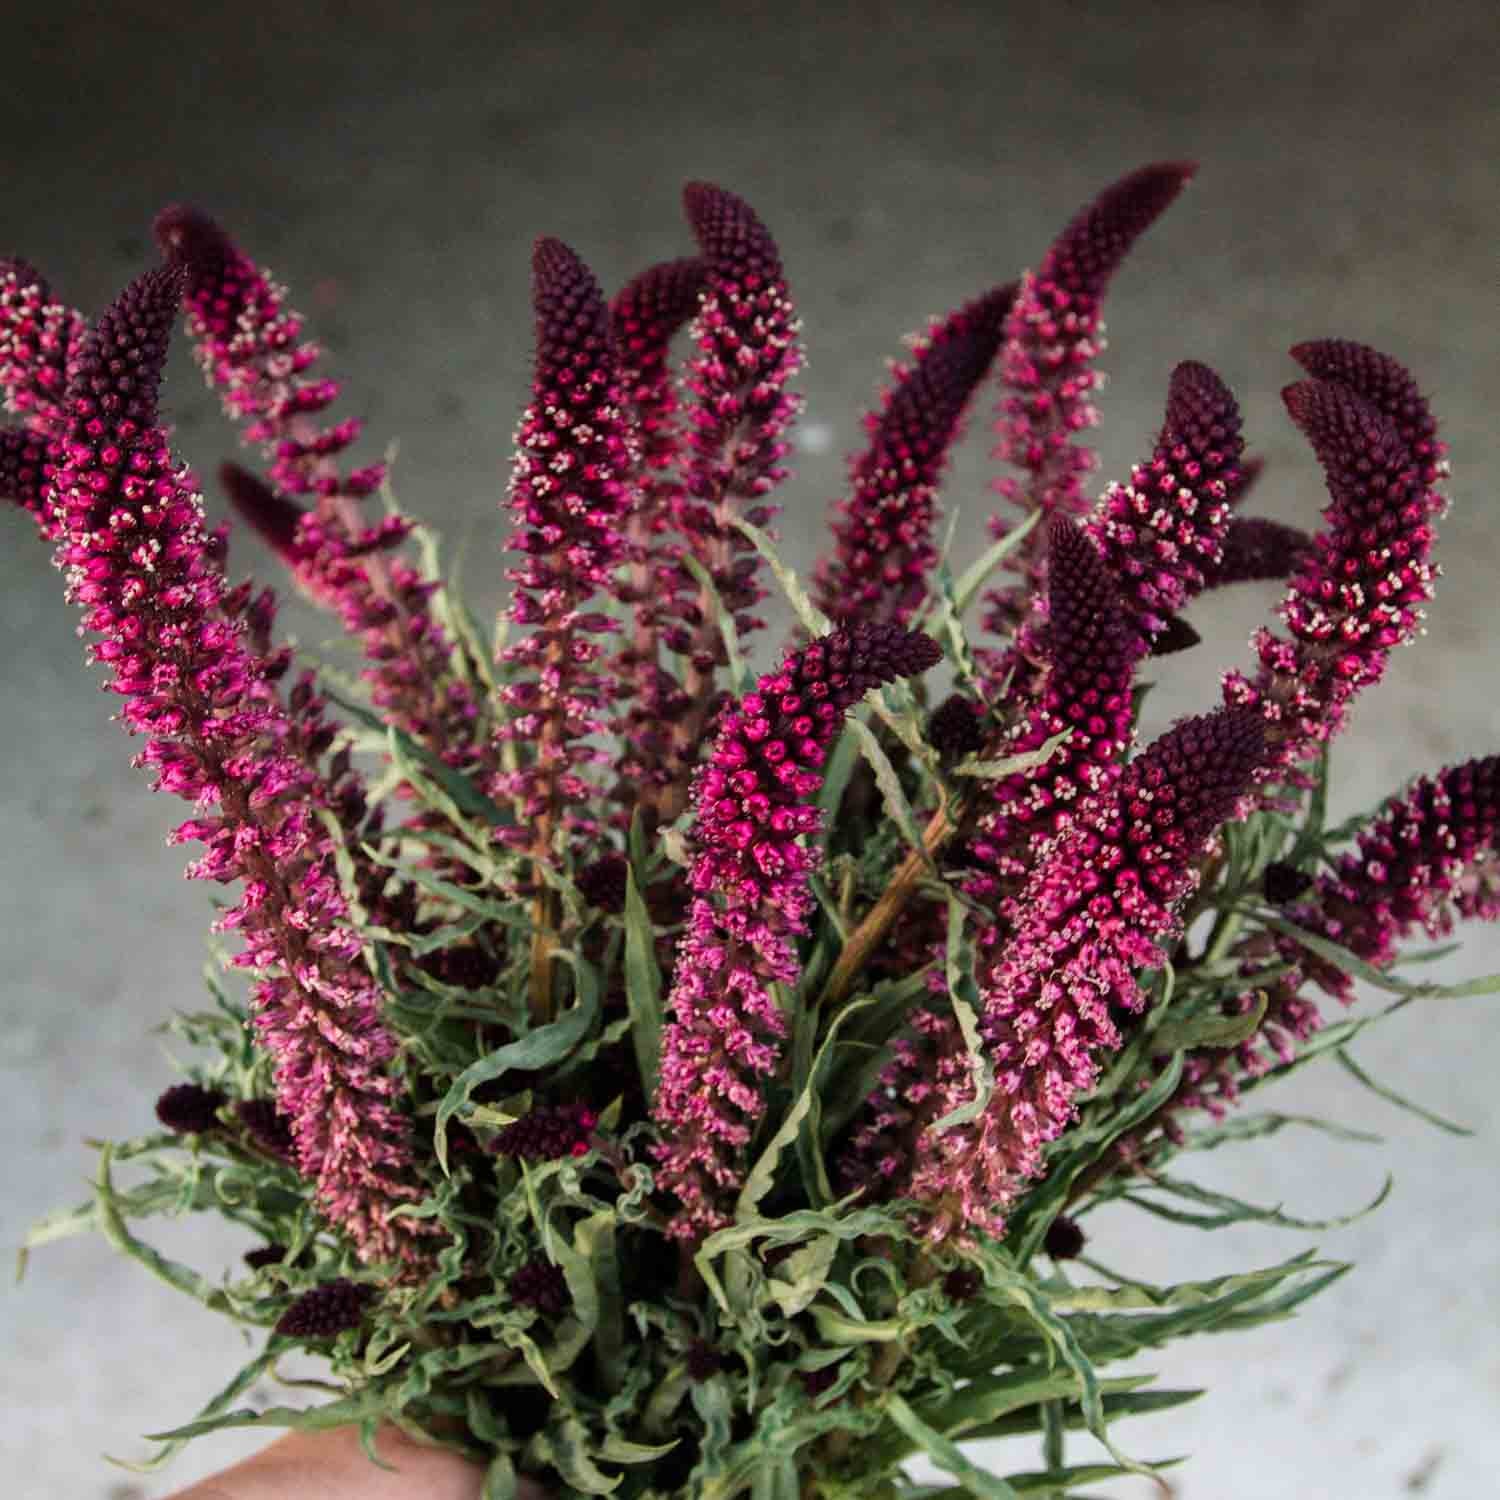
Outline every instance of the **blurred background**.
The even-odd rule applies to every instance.
[[[608,286],[691,245],[677,202],[683,180],[707,176],[749,198],[779,240],[805,323],[807,408],[781,526],[786,554],[810,566],[865,410],[902,335],[1034,261],[1075,208],[1129,168],[1157,158],[1197,158],[1198,181],[1140,245],[1111,289],[1099,483],[1122,476],[1155,433],[1171,365],[1188,356],[1214,364],[1241,396],[1249,439],[1269,465],[1251,508],[1308,525],[1324,499],[1316,465],[1279,408],[1293,341],[1334,334],[1386,347],[1416,369],[1443,420],[1455,473],[1429,633],[1363,701],[1336,757],[1335,815],[1369,804],[1409,775],[1500,747],[1492,615],[1500,572],[1496,243],[1500,241],[1500,119],[1493,99],[1500,34],[1492,4],[985,4],[431,4],[80,5],[57,0],[6,22],[0,252],[24,254],[91,315],[155,258],[149,222],[173,198],[204,206],[285,282],[347,387],[339,411],[367,417],[366,455],[399,441],[394,481],[403,504],[439,530],[483,619],[501,602],[501,504],[529,363],[528,246],[543,232],[568,240]],[[1290,1324],[1178,1348],[1156,1362],[1166,1384],[1207,1387],[1195,1406],[1118,1429],[1133,1453],[1192,1455],[1171,1478],[1181,1500],[1492,1495],[1500,1468],[1500,1093],[1494,1000],[1415,1005],[1358,1049],[1370,1071],[1475,1129],[1473,1138],[1444,1135],[1372,1098],[1337,1069],[1301,1074],[1276,1103],[1384,1133],[1385,1149],[1288,1136],[1203,1159],[1202,1180],[1315,1217],[1359,1205],[1395,1170],[1393,1199],[1370,1220],[1313,1238],[1266,1230],[1200,1235],[1125,1211],[1091,1221],[1100,1259],[1160,1281],[1263,1265],[1313,1243],[1359,1267]],[[14,1245],[37,1215],[82,1199],[94,1159],[84,1139],[149,1129],[152,1100],[175,1076],[154,1028],[171,1008],[197,1005],[209,904],[162,838],[179,809],[150,797],[81,660],[73,613],[27,516],[1,513],[0,930],[3,934],[0,1244]],[[105,1461],[146,1456],[143,1434],[185,1421],[245,1358],[241,1335],[91,1239],[34,1254],[24,1287],[0,1295],[0,1448],[16,1499],[139,1500],[162,1496],[260,1442],[241,1432],[194,1445],[167,1474],[138,1475]],[[1191,612],[1205,643],[1163,669],[1146,730],[1206,705],[1278,592],[1269,586],[1216,594]],[[167,399],[182,454],[207,476],[236,446],[182,347],[173,355]],[[972,554],[989,511],[986,398],[946,491]],[[212,1274],[247,1247],[215,1223],[153,1227],[151,1240]],[[1500,969],[1500,933],[1476,930],[1442,977]],[[232,571],[275,572],[255,540],[235,540]],[[291,606],[286,628],[318,646],[328,626]],[[1160,1490],[1136,1480],[1098,1491],[1143,1500]]]

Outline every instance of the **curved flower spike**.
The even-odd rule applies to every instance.
[[[1433,535],[1431,520],[1444,503],[1440,494],[1424,486],[1422,474],[1392,421],[1348,386],[1309,379],[1286,388],[1282,396],[1293,419],[1309,439],[1325,471],[1331,501],[1324,512],[1325,523],[1293,579],[1281,611],[1290,640],[1262,629],[1253,640],[1262,665],[1254,681],[1235,671],[1225,676],[1225,701],[1257,705],[1266,717],[1269,754],[1258,781],[1283,780],[1343,726],[1351,699],[1363,687],[1381,679],[1390,650],[1416,637],[1435,574],[1430,558]]]
[[[676,527],[688,554],[702,566],[742,636],[764,625],[751,611],[765,595],[757,551],[731,523],[740,515],[757,526],[769,525],[777,510],[764,498],[788,473],[780,462],[789,450],[788,430],[802,403],[786,386],[803,364],[796,319],[777,247],[769,231],[743,199],[710,183],[692,182],[684,189],[684,206],[706,270],[705,289],[692,333],[697,350],[687,365],[686,384],[691,394],[683,478],[686,492],[679,503]],[[685,804],[704,729],[721,705],[714,679],[727,658],[709,591],[693,581],[686,601],[671,604],[678,616],[662,634],[666,648],[684,657],[684,712],[672,727],[676,777],[659,810],[663,821],[675,818]]]
[[[337,399],[341,385],[333,379],[314,379],[307,374],[323,352],[314,342],[302,340],[303,320],[284,306],[286,293],[209,216],[187,205],[172,204],[158,214],[154,227],[164,258],[185,272],[184,300],[196,354],[210,385],[218,390],[228,415],[245,425],[245,439],[272,449],[271,479],[288,494],[360,497],[375,492],[384,476],[383,463],[343,474],[337,457],[357,439],[364,424],[351,418],[320,428],[315,419]]]
[[[1230,509],[1240,485],[1243,447],[1239,409],[1231,392],[1210,368],[1195,362],[1183,362],[1172,372],[1164,424],[1150,461],[1136,466],[1127,485],[1111,484],[1089,518],[1085,530],[1120,579],[1125,599],[1150,642],[1167,628],[1169,620],[1206,586],[1206,576],[1218,565],[1231,522]]]
[[[1353,341],[1331,339],[1301,343],[1292,347],[1291,355],[1311,376],[1348,387],[1383,413],[1395,426],[1399,436],[1421,469],[1423,483],[1430,487],[1447,474],[1446,446],[1437,436],[1437,422],[1409,371],[1391,356]]]
[[[1097,1081],[1100,1057],[1122,1045],[1110,1007],[1138,1010],[1143,1002],[1136,971],[1160,966],[1163,941],[1177,935],[1180,904],[1197,883],[1199,862],[1216,827],[1233,810],[1263,752],[1263,725],[1254,709],[1225,709],[1176,724],[1132,763],[1115,790],[1088,800],[1010,905],[1012,935],[984,978],[981,1033],[996,1074],[989,1106],[976,1121],[936,1134],[929,1125],[919,1139],[910,1183],[903,1194],[923,1203],[927,1234],[935,1240],[975,1229],[1000,1234],[1006,1208],[1041,1168],[1043,1147],[1066,1128],[1077,1098]],[[950,1069],[951,1084],[938,1089],[929,1119],[937,1119],[975,1096],[972,1078]]]
[[[682,436],[677,423],[678,391],[667,359],[672,340],[698,309],[706,281],[706,266],[700,258],[683,258],[656,264],[629,282],[615,297],[609,310],[625,393],[640,435],[640,501],[626,523],[631,552],[629,589],[621,594],[633,612],[629,641],[614,660],[621,692],[630,702],[619,724],[623,753],[615,795],[628,809],[641,802],[649,808],[672,778],[670,724],[690,706],[676,679],[659,662],[663,625],[690,612],[696,587],[677,564],[683,546],[671,531],[684,490],[681,482]]]
[[[995,426],[999,442],[993,454],[1022,470],[1022,477],[997,481],[996,492],[1026,513],[1079,517],[1086,507],[1081,481],[1098,460],[1076,436],[1098,421],[1090,397],[1103,381],[1092,364],[1104,347],[1100,302],[1110,280],[1140,235],[1166,210],[1197,170],[1193,162],[1169,162],[1144,166],[1112,185],[1068,224],[1035,271],[1025,275],[1008,318],[1000,368],[1006,391]],[[1042,545],[1039,530],[1034,530],[1006,566],[1021,575],[1021,583],[987,594],[986,629],[1008,636],[1019,626],[1037,584]],[[997,538],[1012,528],[1003,516],[995,516],[989,526]]]
[[[346,816],[363,797],[347,769],[319,778],[316,763],[333,738],[308,682],[296,686],[285,709],[275,689],[286,659],[259,649],[271,606],[225,589],[220,552],[186,470],[174,463],[158,420],[158,388],[181,289],[180,271],[163,267],[131,284],[85,339],[69,380],[64,434],[50,496],[60,523],[59,566],[66,570],[69,597],[84,609],[83,628],[101,636],[91,655],[108,666],[126,728],[148,738],[136,761],[153,769],[156,786],[196,803],[195,815],[176,829],[170,842],[201,841],[207,851],[188,868],[190,878],[244,882],[239,901],[219,917],[218,929],[240,931],[245,947],[233,962],[260,973],[254,996],[255,1026],[274,1061],[280,1107],[290,1122],[299,1169],[316,1179],[319,1206],[367,1258],[421,1260],[420,1227],[391,1214],[416,1199],[408,1121],[398,1108],[399,1086],[388,1067],[397,1049],[380,1016],[382,996],[365,965],[360,939],[350,925],[322,809]]]
[[[612,763],[609,754],[586,741],[607,728],[606,713],[619,691],[601,664],[599,637],[619,628],[613,618],[584,609],[597,593],[616,594],[618,569],[629,553],[625,523],[637,497],[634,482],[640,447],[628,416],[603,295],[590,271],[572,250],[556,239],[540,239],[533,254],[536,349],[532,399],[522,416],[509,502],[516,523],[510,547],[526,558],[506,575],[514,584],[509,620],[529,633],[503,648],[499,659],[521,669],[499,695],[515,712],[498,730],[499,739],[531,746],[530,763],[495,778],[496,795],[517,799],[518,834],[539,860],[551,860],[553,831],[560,826],[594,829],[582,807],[599,794],[585,768]]]
[[[1120,774],[1131,733],[1133,677],[1147,644],[1121,597],[1119,581],[1083,530],[1071,521],[1057,517],[1050,525],[1048,672],[1039,694],[1013,739],[1004,746],[1005,755],[1035,750],[1060,732],[1071,731],[1070,737],[1040,767],[991,783],[993,799],[970,846],[971,855],[990,873],[973,875],[965,886],[976,899],[993,901],[999,887],[993,877],[1014,877],[1025,872],[1029,847],[1055,833],[1066,815],[1084,796],[1106,790]]]
[[[357,502],[379,487],[386,469],[381,463],[344,473],[339,456],[357,439],[363,425],[355,418],[320,427],[318,418],[340,395],[339,382],[310,374],[322,350],[302,337],[302,318],[285,307],[285,293],[210,217],[185,205],[171,205],[157,216],[155,229],[163,254],[184,273],[184,304],[198,362],[229,416],[243,425],[245,438],[269,450],[272,491],[244,469],[228,465],[221,473],[231,502],[278,551],[304,595],[335,614],[363,646],[371,698],[393,723],[457,767],[483,763],[486,748],[478,742],[478,708],[464,675],[455,670],[454,647],[429,605],[436,586],[408,561],[391,553],[416,529],[409,519],[395,514],[366,526]],[[266,527],[285,529],[295,515],[282,496],[317,496],[316,506],[296,525],[294,544],[279,543]]]
[[[1339,944],[1369,964],[1384,970],[1397,961],[1399,946],[1419,928],[1435,939],[1451,931],[1455,914],[1470,919],[1500,920],[1500,755],[1449,766],[1390,798],[1358,837],[1357,849],[1341,856],[1333,870],[1306,884],[1285,914],[1300,927]],[[1313,983],[1346,1006],[1355,999],[1352,977],[1287,936],[1272,950],[1257,936],[1254,953],[1240,951],[1248,988],[1241,1003],[1247,1010],[1256,997],[1255,974],[1268,963],[1294,965],[1264,990],[1268,1007],[1256,1033],[1231,1051],[1204,1048],[1188,1053],[1182,1081],[1162,1125],[1170,1137],[1180,1132],[1174,1116],[1198,1108],[1219,1116],[1238,1098],[1240,1084],[1295,1056],[1295,1042],[1311,1037],[1323,1024],[1317,1005],[1306,990]]]
[[[835,551],[820,562],[815,573],[815,602],[831,620],[892,619],[907,625],[924,602],[937,551],[933,540],[937,487],[976,389],[992,365],[1016,287],[1012,283],[963,306],[914,341],[916,356],[911,366],[895,366],[896,383],[881,394],[881,410],[864,418],[872,439],[868,448],[850,463],[851,498],[837,502],[832,527]]]
[[[56,540],[56,518],[48,515],[44,497],[47,467],[46,441],[60,436],[65,420],[64,397],[69,366],[77,356],[88,327],[85,318],[75,310],[55,301],[44,276],[25,260],[0,258],[0,397],[7,409],[23,418],[21,427],[0,431],[0,495],[13,500],[32,514],[44,539]]]
[[[696,854],[689,877],[694,894],[678,956],[662,1039],[660,1085],[653,1113],[662,1135],[656,1184],[681,1201],[670,1232],[693,1241],[730,1222],[733,1197],[745,1174],[744,1152],[765,1109],[765,1084],[777,1067],[787,1026],[773,986],[798,980],[796,938],[805,934],[813,899],[808,882],[819,852],[803,840],[817,832],[821,815],[812,800],[822,783],[822,768],[844,716],[870,689],[935,666],[942,652],[931,638],[887,622],[841,628],[792,653],[723,717],[715,745],[694,786]]]

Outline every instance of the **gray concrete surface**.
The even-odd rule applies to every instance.
[[[217,213],[294,288],[378,447],[399,437],[401,497],[468,552],[466,577],[486,610],[499,601],[499,500],[528,366],[527,246],[541,232],[569,239],[609,283],[689,244],[675,204],[682,179],[709,175],[751,198],[781,240],[810,344],[808,433],[783,526],[788,553],[810,562],[863,407],[900,335],[1034,258],[1078,203],[1130,166],[1163,156],[1197,156],[1201,178],[1120,275],[1111,301],[1101,478],[1120,473],[1155,426],[1169,367],[1182,356],[1209,360],[1242,392],[1253,440],[1271,463],[1260,507],[1305,520],[1321,503],[1316,469],[1278,409],[1292,341],[1337,332],[1391,348],[1420,371],[1444,416],[1456,474],[1440,551],[1446,574],[1427,635],[1361,708],[1339,758],[1338,810],[1366,804],[1401,778],[1500,743],[1491,616],[1497,584],[1496,263],[1500,197],[1493,7],[1483,4],[899,5],[282,5],[248,7],[17,5],[6,16],[0,245],[47,268],[61,294],[93,310],[151,258],[148,221],[164,200],[186,196]],[[1416,1008],[1362,1050],[1370,1068],[1476,1127],[1474,1139],[1442,1137],[1360,1093],[1342,1076],[1305,1077],[1284,1102],[1389,1133],[1383,1158],[1310,1138],[1204,1162],[1214,1181],[1313,1214],[1361,1200],[1391,1165],[1398,1190],[1382,1214],[1320,1242],[1361,1267],[1293,1324],[1181,1348],[1156,1361],[1168,1380],[1210,1388],[1188,1412],[1121,1431],[1141,1454],[1191,1453],[1172,1481],[1182,1500],[1307,1496],[1467,1500],[1500,1492],[1500,1211],[1496,1207],[1500,1056],[1493,1001]],[[79,1197],[92,1160],[82,1138],[140,1130],[170,1072],[151,1029],[171,1007],[196,1003],[207,904],[161,839],[177,810],[146,795],[80,659],[56,577],[23,516],[0,516],[3,984],[0,1243],[46,1210]],[[186,1418],[242,1357],[239,1336],[92,1241],[40,1253],[23,1288],[0,1297],[0,1489],[17,1500],[157,1498],[250,1445],[230,1436],[190,1450],[168,1476],[138,1477],[104,1462],[145,1453],[140,1434]],[[1159,1280],[1283,1256],[1301,1241],[1271,1232],[1205,1236],[1124,1217],[1100,1222],[1099,1254]],[[1151,703],[1156,723],[1205,702],[1271,599],[1255,590],[1195,610],[1206,639]],[[206,474],[234,445],[180,351],[169,392],[183,450]],[[974,539],[986,510],[983,426],[978,423],[949,491]],[[227,1230],[188,1222],[156,1239],[211,1270],[243,1247]],[[1500,967],[1500,945],[1486,932],[1447,973]],[[268,569],[249,540],[235,544],[240,568]],[[291,626],[316,641],[325,628],[292,610]]]

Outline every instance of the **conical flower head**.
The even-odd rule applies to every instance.
[[[1230,508],[1240,486],[1243,449],[1239,408],[1230,390],[1210,368],[1195,362],[1183,362],[1172,373],[1163,427],[1150,460],[1134,468],[1128,485],[1111,485],[1090,517],[1087,532],[1122,583],[1125,597],[1149,641],[1165,630],[1169,620],[1205,587],[1207,573],[1217,565],[1231,520]]]
[[[1372,405],[1393,424],[1402,442],[1420,467],[1423,483],[1431,487],[1446,473],[1446,446],[1437,436],[1437,421],[1411,373],[1396,359],[1368,346],[1349,340],[1329,339],[1301,343],[1291,348],[1291,355],[1312,377],[1349,388]]]
[[[835,552],[817,565],[815,601],[832,620],[885,619],[908,623],[926,598],[928,577],[935,564],[936,489],[975,389],[992,365],[1015,289],[1011,284],[964,305],[916,341],[916,356],[910,367],[897,366],[897,383],[883,395],[881,411],[866,418],[871,443],[851,464],[851,498],[838,502],[833,523]]]
[[[1190,162],[1149,164],[1115,183],[1077,215],[1054,242],[1035,271],[1024,276],[1008,318],[1000,368],[1006,391],[995,426],[996,455],[1022,472],[997,482],[997,492],[1027,513],[1039,510],[1046,516],[1079,516],[1087,509],[1081,483],[1098,459],[1077,437],[1099,420],[1091,398],[1103,378],[1092,366],[1104,347],[1100,302],[1108,283],[1138,238],[1175,199],[1197,168]],[[1005,564],[1022,581],[987,594],[986,629],[1009,636],[1020,624],[1039,581],[1044,536],[1035,529]],[[999,514],[989,522],[993,536],[1004,536],[1013,522]]]
[[[729,1207],[746,1170],[744,1153],[765,1107],[765,1083],[777,1068],[787,1024],[772,987],[798,978],[796,939],[806,933],[813,898],[808,882],[818,851],[804,840],[816,834],[821,820],[815,803],[827,754],[844,715],[870,688],[929,669],[942,655],[932,638],[886,622],[839,629],[795,651],[723,716],[713,750],[694,787],[696,852],[689,878],[694,897],[678,953],[661,1048],[660,1085],[653,1112],[662,1137],[656,1183],[681,1201],[670,1232],[694,1241],[730,1221]]]
[[[278,1335],[301,1340],[322,1340],[361,1326],[367,1307],[376,1295],[374,1287],[337,1277],[300,1295],[279,1318],[274,1330]]]
[[[1053,834],[1080,798],[1106,789],[1119,774],[1131,733],[1133,673],[1146,648],[1143,635],[1121,595],[1119,581],[1083,530],[1072,521],[1056,517],[1049,526],[1048,621],[1045,647],[1050,667],[1039,697],[1005,750],[1007,754],[1037,750],[1049,739],[1067,730],[1071,736],[1040,766],[992,783],[993,803],[982,816],[979,835],[970,847],[980,863],[998,874],[1015,874],[1025,867],[1028,844]]]
[[[637,436],[627,415],[606,304],[596,279],[576,254],[559,240],[541,239],[533,249],[536,344],[532,400],[522,418],[509,502],[516,524],[510,545],[526,559],[506,575],[515,583],[509,618],[528,633],[504,648],[500,659],[521,669],[500,695],[516,712],[500,730],[501,739],[530,743],[536,751],[532,765],[496,779],[497,793],[517,800],[539,856],[545,856],[555,820],[594,793],[582,769],[609,757],[585,744],[587,737],[606,730],[605,708],[617,694],[613,680],[599,664],[603,649],[596,638],[618,627],[608,616],[583,610],[595,593],[616,591],[615,572],[629,552],[623,524],[636,501]]]
[[[1309,379],[1286,388],[1282,396],[1293,419],[1309,439],[1323,467],[1330,498],[1322,527],[1292,581],[1281,613],[1292,635],[1290,641],[1263,629],[1254,640],[1262,666],[1253,682],[1234,672],[1225,681],[1226,701],[1261,705],[1274,751],[1262,772],[1263,779],[1282,779],[1342,727],[1353,695],[1382,676],[1390,651],[1416,636],[1433,583],[1431,519],[1441,506],[1441,497],[1424,485],[1420,469],[1391,419],[1347,385]]]
[[[693,181],[684,188],[683,204],[705,268],[703,294],[692,330],[694,349],[684,376],[689,396],[682,477],[686,493],[677,505],[676,527],[684,552],[704,568],[743,637],[765,623],[749,611],[765,596],[758,553],[732,523],[738,516],[765,527],[777,512],[764,498],[787,473],[779,462],[789,450],[788,431],[801,403],[786,387],[802,364],[797,321],[776,244],[766,226],[744,199],[713,184]],[[676,816],[707,720],[718,705],[713,682],[726,657],[708,594],[695,579],[683,579],[687,586],[673,606],[675,616],[662,636],[667,648],[684,657],[687,712],[674,727],[673,746],[678,765],[678,795],[663,808],[663,816]]]
[[[1000,1234],[1006,1208],[1042,1167],[1043,1147],[1066,1129],[1078,1097],[1094,1086],[1102,1058],[1122,1044],[1110,1007],[1138,1010],[1143,1000],[1136,973],[1161,965],[1160,941],[1177,934],[1179,905],[1198,879],[1198,864],[1213,830],[1232,811],[1264,753],[1260,716],[1242,707],[1183,721],[1161,737],[1133,762],[1115,789],[1088,799],[1007,908],[1011,935],[983,976],[981,1033],[996,1074],[990,1104],[974,1122],[937,1134],[929,1126],[919,1139],[907,1194],[924,1204],[926,1231],[937,1240],[974,1227]],[[934,1107],[935,1118],[974,1100],[974,1082],[936,1059],[927,1076],[942,1084]]]
[[[199,363],[232,418],[244,424],[246,440],[264,445],[271,455],[270,475],[277,487],[291,494],[360,497],[374,492],[384,476],[383,463],[343,473],[337,456],[356,441],[364,425],[354,417],[321,427],[315,419],[336,401],[342,389],[338,381],[309,374],[323,352],[316,344],[303,338],[303,319],[285,306],[286,293],[210,216],[188,205],[174,204],[161,211],[155,222],[156,237],[166,262],[183,270],[184,301]]]

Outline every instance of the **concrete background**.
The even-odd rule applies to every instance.
[[[396,483],[406,505],[467,549],[466,580],[485,612],[499,600],[499,502],[529,360],[528,242],[542,232],[567,238],[609,284],[690,244],[675,199],[684,178],[713,177],[753,201],[782,244],[810,346],[805,437],[783,527],[787,553],[810,563],[862,411],[902,333],[1032,261],[1077,205],[1124,170],[1162,156],[1201,159],[1199,182],[1139,249],[1112,292],[1100,479],[1120,474],[1155,428],[1170,366],[1184,356],[1211,361],[1242,395],[1252,441],[1271,463],[1258,508],[1306,522],[1322,503],[1316,468],[1279,410],[1294,340],[1338,333],[1390,348],[1421,372],[1452,444],[1454,509],[1440,540],[1445,576],[1428,633],[1362,706],[1338,758],[1337,812],[1367,804],[1402,778],[1500,743],[1490,613],[1500,572],[1494,487],[1500,131],[1492,99],[1498,28],[1488,4],[912,5],[282,5],[53,4],[7,15],[0,246],[43,266],[60,294],[93,312],[153,257],[148,222],[162,202],[187,197],[213,211],[291,286],[378,448],[400,438]],[[1361,1266],[1292,1325],[1183,1347],[1157,1361],[1167,1380],[1211,1389],[1188,1411],[1119,1431],[1142,1454],[1192,1453],[1172,1482],[1183,1500],[1254,1500],[1260,1496],[1469,1497],[1494,1493],[1500,1466],[1500,1229],[1495,1158],[1500,1129],[1493,1001],[1416,1007],[1361,1049],[1369,1068],[1477,1128],[1473,1140],[1441,1136],[1359,1092],[1343,1075],[1308,1075],[1279,1102],[1388,1132],[1385,1157],[1310,1137],[1204,1161],[1210,1180],[1314,1215],[1363,1200],[1390,1164],[1399,1184],[1383,1213],[1320,1243]],[[24,516],[0,516],[0,617],[6,709],[0,717],[3,984],[0,1242],[14,1243],[34,1216],[79,1198],[93,1159],[81,1139],[139,1131],[171,1073],[151,1029],[171,1007],[196,1004],[208,907],[161,839],[178,809],[147,797],[80,663],[71,612]],[[238,1335],[90,1240],[39,1253],[23,1289],[0,1296],[0,1440],[9,1495],[124,1500],[161,1496],[254,1443],[229,1436],[191,1448],[167,1478],[112,1470],[100,1455],[142,1456],[141,1434],[185,1419],[244,1357]],[[1204,1236],[1127,1216],[1099,1223],[1100,1257],[1161,1280],[1288,1255],[1303,1241],[1272,1232]],[[1206,703],[1276,591],[1249,589],[1194,610],[1206,638],[1152,701],[1153,724]],[[207,474],[235,443],[179,349],[168,398],[185,454]],[[987,508],[981,421],[948,488],[975,540]],[[215,1224],[160,1230],[155,1241],[211,1270],[244,1247]],[[1491,931],[1443,968],[1453,976],[1500,967]],[[288,626],[315,643],[326,628],[292,609]],[[268,560],[244,538],[237,568],[266,572]]]

